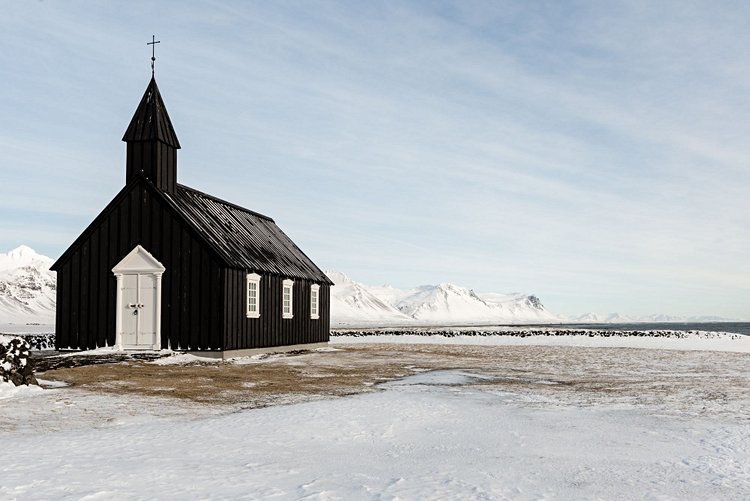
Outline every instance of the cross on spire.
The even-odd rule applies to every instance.
[[[147,45],[151,45],[152,47],[151,67],[152,69],[152,77],[154,76],[155,56],[155,44],[157,44],[161,42],[155,40],[155,35],[152,35],[152,42],[147,43]]]

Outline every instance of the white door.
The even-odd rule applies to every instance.
[[[161,280],[166,268],[140,245],[138,245],[112,269],[117,281],[116,345],[120,349],[149,349],[160,350],[162,345],[160,325],[161,321]]]
[[[157,343],[156,314],[156,280],[152,274],[124,274],[122,284],[122,299],[120,307],[122,308],[122,344],[125,349],[152,349]]]

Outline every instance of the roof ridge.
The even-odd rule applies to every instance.
[[[212,200],[216,202],[236,209],[246,213],[252,214],[252,215],[275,223],[275,221],[270,217],[252,210],[251,210],[209,194],[183,184],[177,183],[176,186],[181,189],[188,191],[193,192],[198,195]]]

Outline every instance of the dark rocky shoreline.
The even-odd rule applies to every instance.
[[[739,334],[693,330],[686,331],[674,330],[626,330],[622,331],[598,329],[560,329],[556,328],[542,329],[512,329],[506,330],[484,329],[454,329],[409,328],[405,329],[342,329],[332,330],[330,334],[332,338],[337,337],[398,336],[408,335],[421,336],[440,336],[448,338],[463,337],[486,337],[495,336],[524,338],[535,336],[561,337],[574,336],[599,337],[605,338],[618,337],[664,338],[683,339],[697,337],[708,339],[719,338],[727,336],[732,339],[739,339],[743,337]]]
[[[648,330],[631,329],[625,330],[573,328],[523,328],[502,330],[482,328],[429,328],[408,327],[406,328],[373,328],[351,329],[332,329],[330,333],[331,338],[346,336],[354,337],[375,336],[397,336],[406,335],[429,336],[440,336],[451,338],[463,336],[472,337],[502,336],[509,337],[554,336],[579,336],[608,338],[615,337],[668,338],[683,339],[696,336],[701,338],[710,339],[728,336],[732,339],[742,338],[743,334],[697,330],[654,329]],[[6,334],[4,335],[19,337],[25,340],[33,351],[54,350],[54,333],[36,333],[32,334]]]

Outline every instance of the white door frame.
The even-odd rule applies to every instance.
[[[156,293],[154,319],[156,336],[152,349],[161,350],[161,297],[162,275],[166,268],[140,245],[138,245],[119,262],[112,270],[117,280],[116,319],[116,349],[123,350],[122,332],[123,328],[123,294],[124,276],[128,274],[151,275],[155,278]]]

